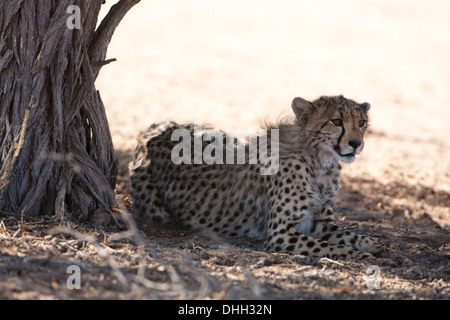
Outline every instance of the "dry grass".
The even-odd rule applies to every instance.
[[[402,266],[387,265],[381,260],[370,262],[380,266],[381,288],[377,290],[367,288],[367,264],[261,252],[257,243],[243,239],[229,240],[215,236],[141,226],[137,230],[130,219],[125,219],[126,231],[110,227],[99,229],[43,219],[25,222],[14,217],[0,216],[0,298],[38,299],[99,298],[173,299],[239,298],[288,299],[315,298],[364,299],[450,299],[450,138],[449,45],[446,39],[450,24],[446,16],[450,5],[444,0],[437,1],[431,6],[419,1],[326,1],[306,3],[295,1],[229,1],[220,5],[204,0],[194,1],[143,1],[127,16],[115,35],[108,54],[119,61],[104,68],[97,83],[106,107],[115,145],[121,164],[118,187],[117,216],[125,217],[130,208],[126,164],[134,146],[137,133],[152,123],[167,120],[204,122],[224,129],[256,128],[266,117],[270,119],[289,114],[290,101],[296,96],[313,99],[320,95],[343,94],[352,99],[371,102],[371,128],[367,135],[365,151],[355,164],[344,166],[343,183],[337,207],[340,222],[350,229],[369,234],[410,261]],[[66,285],[67,267],[72,264],[80,265],[82,272],[82,290],[69,290]]]

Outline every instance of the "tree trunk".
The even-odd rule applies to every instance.
[[[113,206],[115,179],[118,168],[104,107],[94,82],[102,66],[111,61],[105,61],[107,47],[115,29],[128,10],[140,0],[120,0],[113,7],[96,30],[97,19],[103,0],[23,0],[5,1],[1,0],[0,6],[0,212],[27,216],[54,215],[84,221],[100,210],[108,212]]]

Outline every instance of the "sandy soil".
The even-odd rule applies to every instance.
[[[354,164],[343,166],[343,182],[337,207],[340,223],[353,230],[372,236],[409,261],[400,265],[393,265],[379,259],[368,263],[307,258],[302,256],[267,253],[260,250],[258,244],[244,239],[228,240],[215,236],[168,229],[134,228],[131,222],[131,231],[127,232],[110,226],[100,229],[45,219],[23,222],[11,217],[0,217],[0,298],[37,299],[101,298],[198,299],[291,299],[314,298],[363,299],[450,299],[450,89],[449,3],[444,0],[435,0],[432,7],[421,1],[323,1],[319,2],[232,0],[220,4],[209,1],[141,1],[124,20],[115,35],[110,47],[109,58],[115,57],[119,61],[103,68],[97,83],[106,107],[111,130],[121,166],[117,188],[117,214],[131,211],[126,166],[138,133],[152,123],[167,120],[205,122],[223,129],[257,128],[262,121],[290,114],[290,103],[296,95],[311,100],[321,95],[342,94],[358,101],[371,103],[371,119],[364,152]],[[67,267],[73,263],[81,267],[82,285],[80,290],[67,289]],[[372,264],[379,268],[378,276],[370,274],[366,269]],[[370,285],[375,278],[381,280],[378,290]]]

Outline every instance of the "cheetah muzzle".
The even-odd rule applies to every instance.
[[[351,163],[364,147],[363,139],[368,123],[367,113],[370,107],[368,103],[359,104],[342,96],[330,97],[324,96],[312,102],[296,97],[291,104],[296,118],[267,126],[269,134],[275,129],[278,135],[278,170],[272,174],[262,175],[260,169],[269,164],[265,163],[187,163],[174,164],[171,157],[174,149],[180,141],[172,141],[175,130],[187,130],[194,141],[196,125],[192,124],[181,125],[174,122],[155,124],[139,135],[137,147],[130,164],[131,190],[134,212],[138,219],[160,224],[176,224],[185,228],[219,233],[227,237],[247,237],[263,240],[265,250],[321,257],[362,259],[381,253],[384,248],[371,238],[348,231],[337,225],[334,218],[334,205],[337,196],[341,173],[340,162]],[[214,129],[203,127],[202,136]],[[202,152],[208,149],[208,143],[202,143]],[[245,144],[245,151],[250,153],[250,146]],[[224,141],[230,137],[222,132]],[[268,148],[274,148],[273,142],[269,142]],[[238,149],[237,141],[232,148]]]

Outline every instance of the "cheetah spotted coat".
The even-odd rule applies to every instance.
[[[138,145],[130,163],[131,182],[132,186],[131,195],[136,216],[151,223],[175,224],[185,228],[214,232],[229,237],[248,237],[263,240],[265,250],[331,258],[365,258],[383,251],[383,247],[369,237],[344,230],[334,222],[334,205],[337,196],[341,169],[340,162],[352,162],[363,148],[363,137],[367,127],[369,103],[359,104],[342,96],[332,97],[322,97],[312,102],[299,98],[294,99],[292,106],[296,119],[268,126],[269,136],[272,129],[277,129],[279,136],[279,158],[271,161],[277,161],[278,170],[272,174],[262,175],[261,168],[270,165],[261,163],[229,164],[176,164],[171,160],[172,152],[179,141],[171,141],[174,130],[185,129],[191,134],[193,148],[195,139],[202,137],[193,137],[197,127],[193,124],[181,125],[174,122],[153,125],[139,136]],[[212,128],[202,128],[203,134]],[[207,146],[203,139],[202,150]],[[228,138],[223,132],[224,141]],[[249,151],[248,144],[245,150]]]

